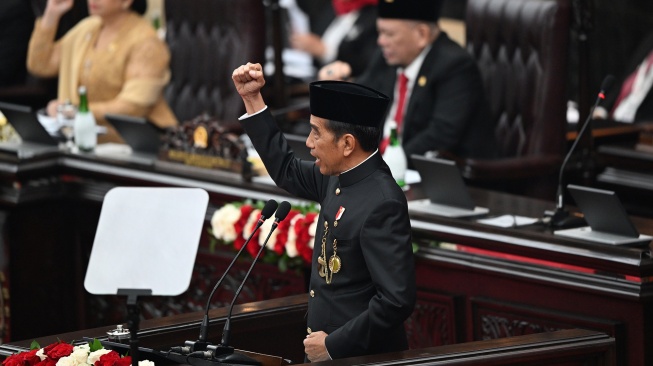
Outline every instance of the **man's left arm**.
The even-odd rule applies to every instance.
[[[370,301],[367,310],[327,336],[326,347],[331,357],[335,359],[340,358],[344,355],[363,354],[369,350],[379,352],[378,347],[388,341],[413,311],[416,299],[414,264],[409,217],[405,202],[393,199],[388,199],[372,209],[360,233],[360,243],[364,259],[377,293]]]

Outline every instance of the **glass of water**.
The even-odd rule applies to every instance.
[[[73,140],[74,133],[73,128],[75,116],[77,112],[77,108],[68,100],[64,103],[60,104],[57,108],[57,120],[60,126],[60,130],[61,134],[65,137],[66,141],[65,146],[67,149],[71,149],[75,146]]]

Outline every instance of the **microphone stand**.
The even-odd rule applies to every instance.
[[[613,75],[608,75],[604,79],[598,96],[588,115],[563,161],[559,172],[558,181],[558,185],[556,195],[556,209],[551,213],[545,215],[550,217],[549,226],[556,228],[560,228],[580,226],[586,222],[580,217],[570,215],[569,211],[565,209],[564,196],[564,188],[563,181],[565,168],[568,163],[578,144],[582,139],[583,135],[590,124],[594,111],[599,104],[605,97],[605,91],[609,89],[614,80]]]
[[[268,241],[280,222],[287,216],[290,210],[290,205],[287,201],[283,201],[277,211],[275,220],[264,242],[261,246],[257,254],[254,258],[231,302],[222,335],[221,344],[215,347],[210,347],[213,353],[213,357],[220,362],[224,362],[232,364],[237,364],[260,365],[260,362],[242,354],[234,353],[233,347],[229,346],[229,340],[231,328],[231,320],[233,308],[237,299],[257,261],[266,247]]]
[[[210,307],[211,300],[217,290],[241,254],[243,252],[254,235],[263,224],[267,218],[271,217],[278,206],[277,202],[273,200],[269,200],[261,211],[261,216],[253,230],[243,245],[234,257],[221,277],[213,288],[208,298],[205,313],[201,322],[199,339],[196,341],[186,341],[184,347],[172,347],[170,351],[172,352],[190,356],[206,356],[205,352],[213,345],[208,340],[208,332],[209,318],[208,314]]]

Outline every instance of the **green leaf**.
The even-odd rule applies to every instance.
[[[40,349],[41,348],[39,344],[36,340],[33,340],[30,345],[30,350]]]
[[[99,340],[94,338],[92,342],[89,342],[90,347],[90,351],[93,352],[99,350],[103,348],[103,346]]]
[[[212,234],[212,232],[211,231],[211,235],[209,238],[209,252],[214,254],[218,241]]]
[[[279,269],[282,273],[287,271],[288,267],[287,259],[285,257],[281,257],[278,263],[278,265]]]

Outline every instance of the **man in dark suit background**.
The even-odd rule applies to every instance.
[[[393,96],[393,103],[387,116],[384,135],[387,139],[393,119],[397,120],[404,150],[407,156],[414,154],[421,155],[429,151],[448,152],[460,157],[491,158],[498,154],[494,134],[494,124],[489,117],[486,98],[480,73],[474,60],[465,50],[449,38],[437,25],[442,2],[417,0],[379,0],[377,27],[379,34],[377,42],[381,49],[371,61],[367,70],[354,81]],[[350,77],[350,67],[345,63],[337,61],[322,68],[319,74],[320,79],[344,80]],[[401,85],[398,81],[401,74],[407,77],[406,96],[401,107]]]

